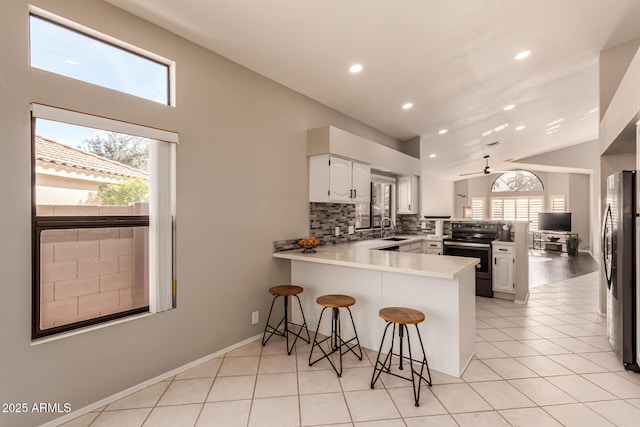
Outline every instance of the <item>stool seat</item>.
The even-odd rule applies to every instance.
[[[379,310],[379,316],[385,321],[394,323],[399,324],[417,324],[423,322],[425,319],[425,315],[421,312],[417,310],[409,308],[403,307],[387,307]]]
[[[329,308],[342,308],[349,307],[355,304],[356,300],[351,296],[336,294],[332,294],[330,295],[324,295],[317,298],[317,304]]]
[[[269,288],[269,293],[276,296],[290,296],[297,295],[303,292],[303,288],[299,286],[293,285],[280,285]]]

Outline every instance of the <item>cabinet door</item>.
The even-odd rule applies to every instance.
[[[492,275],[493,285],[493,291],[507,292],[511,293],[515,292],[514,287],[514,257],[510,254],[495,254],[494,258]]]
[[[417,176],[399,176],[397,186],[398,194],[398,214],[415,214],[419,212],[419,181]]]
[[[398,213],[402,214],[406,214],[410,213],[411,207],[411,176],[400,176],[397,183],[398,201]]]
[[[329,176],[330,182],[329,191],[330,189],[329,200],[338,202],[351,201],[352,189],[351,183],[352,179],[352,161],[336,157],[330,157],[330,171]]]
[[[357,203],[369,203],[371,196],[371,187],[370,166],[355,162],[352,162],[352,188],[354,191],[354,196],[353,201]]]

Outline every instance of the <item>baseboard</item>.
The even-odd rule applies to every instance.
[[[53,427],[58,426],[116,401],[131,394],[144,389],[159,382],[188,370],[196,366],[230,352],[247,344],[262,338],[262,333],[232,345],[212,354],[208,355],[150,379],[134,386],[81,408],[41,425],[40,427]]]

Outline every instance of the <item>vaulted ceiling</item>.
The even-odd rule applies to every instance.
[[[424,159],[434,153],[432,172],[455,180],[459,173],[483,170],[485,153],[491,155],[492,167],[505,167],[507,161],[598,138],[599,119],[598,52],[640,36],[640,1],[636,0],[329,0],[318,1],[302,0],[107,0],[113,4],[195,42],[269,78],[401,140],[421,135]],[[527,58],[515,61],[514,56],[525,49],[532,52]],[[362,64],[363,70],[355,75],[348,71],[352,64]],[[401,108],[408,101],[414,105],[409,110]]]

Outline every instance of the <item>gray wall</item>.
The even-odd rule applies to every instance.
[[[3,0],[0,18],[0,126],[1,131],[0,192],[3,202],[0,226],[0,270],[3,275],[0,303],[0,402],[70,402],[74,410],[194,360],[261,333],[265,323],[251,326],[251,311],[260,310],[263,322],[270,303],[267,287],[289,281],[289,262],[272,260],[272,241],[307,235],[309,223],[306,148],[306,129],[331,125],[398,149],[402,143],[267,79],[228,60],[98,0],[32,1],[32,4],[177,62],[177,105],[175,109],[28,67],[28,1]],[[33,346],[30,339],[31,273],[30,211],[31,170],[29,109],[32,101],[180,132],[177,162],[177,245],[178,309]],[[32,426],[53,418],[58,414],[33,414],[14,416],[0,414],[0,425]]]

